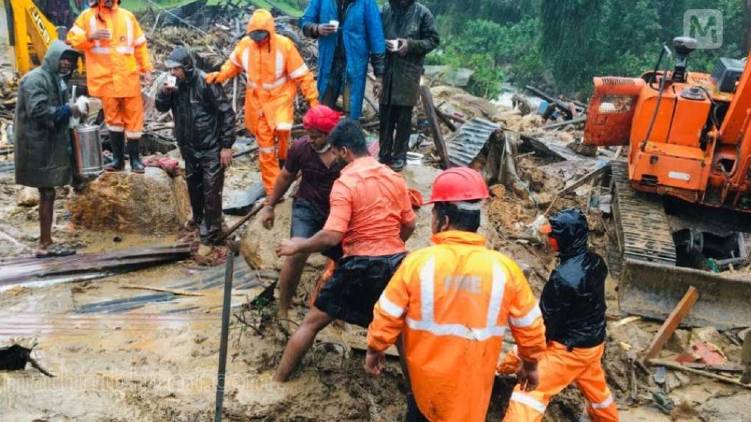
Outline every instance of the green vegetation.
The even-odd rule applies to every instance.
[[[475,72],[470,91],[478,95],[496,96],[503,81],[521,85],[532,82],[556,92],[574,95],[587,95],[591,87],[591,77],[599,75],[637,76],[654,66],[663,43],[671,44],[673,37],[683,35],[684,11],[691,9],[718,9],[722,14],[724,26],[722,47],[715,50],[696,50],[689,60],[689,70],[710,72],[719,56],[742,58],[747,52],[745,46],[744,3],[736,0],[677,0],[673,1],[641,0],[463,0],[423,0],[436,16],[442,36],[442,48],[428,58],[431,63],[472,68]]]
[[[308,1],[306,0],[245,0],[245,4],[253,5],[260,8],[270,9],[274,7],[278,8],[288,15],[296,17],[302,16],[303,11]],[[162,8],[174,8],[191,2],[196,0],[122,0],[123,7],[134,12],[141,11],[151,8],[156,8],[155,4]],[[225,0],[207,0],[207,4],[212,5],[217,4]]]

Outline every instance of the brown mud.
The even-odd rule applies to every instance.
[[[36,370],[0,372],[0,419],[14,421],[201,421],[213,419],[220,325],[222,268],[205,269],[191,260],[96,280],[37,288],[16,287],[0,292],[0,345],[12,343],[35,344],[33,357],[56,378],[47,378]],[[323,332],[289,383],[280,385],[270,380],[288,337],[275,317],[275,301],[266,295],[257,299],[260,287],[246,285],[233,294],[233,316],[230,331],[224,414],[225,420],[290,421],[403,421],[405,385],[395,358],[390,358],[383,376],[375,378],[364,373],[364,329],[334,325]],[[654,381],[654,367],[643,370],[633,362],[660,326],[656,321],[625,320],[616,307],[616,280],[608,278],[609,330],[604,366],[623,421],[748,421],[749,392],[702,378],[669,371],[664,385]],[[539,293],[556,260],[552,252],[528,239],[528,227],[546,208],[499,185],[492,187],[482,226],[490,246],[516,259],[525,270],[535,293]],[[118,219],[85,227],[69,209],[76,193],[67,188],[59,189],[53,232],[55,239],[77,246],[82,253],[175,242],[177,235],[174,228],[186,209],[170,200],[158,205],[170,209],[161,236],[150,230],[125,230]],[[0,256],[28,255],[37,242],[37,206],[16,204],[19,188],[9,174],[0,178]],[[256,220],[249,223],[239,237],[254,246],[260,261],[258,273],[278,269],[281,263],[273,254],[273,246],[289,234],[290,199],[279,206],[274,230],[264,230]],[[516,161],[521,177],[528,182],[536,200],[560,190],[564,182],[539,170],[547,161],[529,155]],[[666,352],[679,353],[691,336],[718,345],[732,361],[738,357],[738,347],[727,334],[710,329],[678,331]],[[585,400],[572,386],[556,397],[548,407],[545,421],[576,421],[581,416]],[[303,319],[314,283],[325,261],[314,256],[307,266],[290,315],[294,325]],[[236,160],[228,173],[225,192],[243,190],[259,179],[253,159],[247,156]],[[594,209],[589,213],[592,230],[591,247],[606,256],[611,229],[609,220]],[[427,197],[437,169],[412,164],[403,172],[410,185]],[[498,377],[487,421],[500,421],[514,380]],[[408,245],[412,250],[430,243],[430,208],[418,211],[418,229]],[[571,194],[555,201],[552,211],[574,206],[585,207],[587,194]],[[197,288],[192,296],[123,287],[137,285],[177,290]],[[662,394],[674,403],[673,412],[657,410],[655,397]],[[489,117],[485,102],[472,101],[466,111]],[[517,117],[506,115],[507,125],[520,128],[536,123]],[[175,199],[175,188],[168,185],[158,192]],[[184,287],[195,280],[207,280],[199,286]],[[505,349],[511,347],[512,338],[506,338]],[[243,274],[253,274],[241,263]],[[228,226],[238,217],[226,217]],[[88,210],[98,209],[91,199]]]

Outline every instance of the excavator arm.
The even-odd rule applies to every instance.
[[[3,0],[8,18],[8,28],[10,43],[12,47],[16,70],[22,75],[40,64],[50,43],[56,39],[61,39],[61,35],[66,31],[64,27],[57,28],[41,9],[31,0]]]

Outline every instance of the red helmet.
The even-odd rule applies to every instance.
[[[309,109],[303,117],[303,125],[306,130],[314,129],[327,134],[331,132],[338,123],[342,114],[324,105],[318,105]]]
[[[455,167],[445,170],[439,174],[434,181],[432,188],[431,199],[426,203],[445,202],[454,202],[478,200],[488,198],[489,194],[488,188],[482,176],[475,170],[465,167]]]

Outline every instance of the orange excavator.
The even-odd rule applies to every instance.
[[[621,278],[618,292],[621,311],[649,317],[665,318],[691,285],[699,289],[700,297],[690,315],[689,322],[699,325],[710,324],[722,328],[751,326],[751,274],[732,270],[748,264],[751,245],[751,185],[751,71],[744,61],[721,57],[712,74],[688,72],[688,57],[697,46],[697,40],[679,36],[673,40],[673,52],[665,45],[654,69],[637,78],[619,77],[594,77],[594,92],[588,107],[584,138],[584,144],[603,146],[628,146],[627,160],[611,162],[611,179],[618,265]],[[666,56],[675,58],[672,68],[660,66]]]

